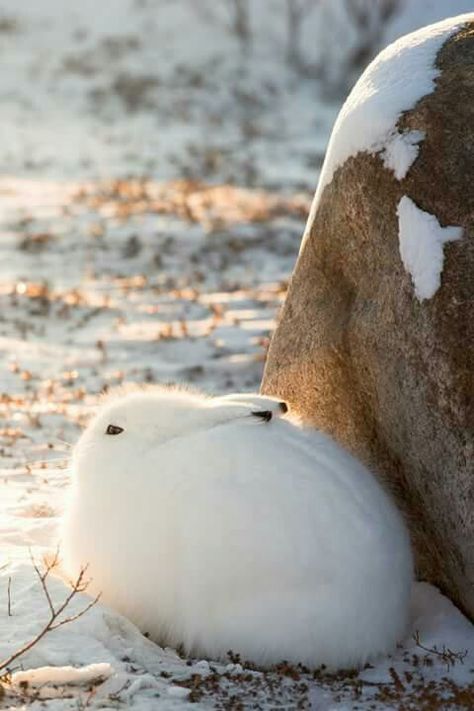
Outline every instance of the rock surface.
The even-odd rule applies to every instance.
[[[306,421],[334,435],[380,474],[394,493],[407,516],[416,549],[420,576],[436,584],[474,619],[474,187],[474,21],[462,24],[442,45],[435,60],[439,73],[434,90],[398,118],[397,132],[423,131],[417,157],[400,181],[379,153],[360,152],[345,161],[322,191],[310,217],[304,241],[278,327],[271,344],[261,390],[285,399]],[[405,269],[400,255],[398,206],[404,195],[441,225],[462,227],[461,239],[444,243],[440,285],[431,298],[417,299],[411,275]]]

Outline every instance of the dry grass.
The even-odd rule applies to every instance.
[[[305,218],[310,206],[310,194],[293,195],[288,197],[262,190],[251,190],[228,185],[211,185],[193,180],[178,180],[158,184],[151,181],[134,179],[135,180],[112,180],[82,188],[76,195],[76,200],[85,203],[92,209],[110,216],[125,219],[134,214],[151,213],[172,215],[200,225],[211,232],[227,228],[235,224],[265,222],[277,216],[290,216]]]

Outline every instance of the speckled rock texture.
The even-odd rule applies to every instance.
[[[262,385],[263,392],[283,397],[304,420],[332,434],[376,471],[394,493],[409,522],[417,555],[419,576],[440,586],[472,619],[474,609],[474,23],[467,24],[444,44],[435,61],[441,71],[435,90],[399,119],[398,128],[425,131],[419,154],[404,179],[398,181],[379,156],[360,153],[346,161],[323,192],[295,270],[280,321],[271,344]],[[443,226],[454,225],[463,227],[462,240],[445,244],[441,286],[431,299],[417,301],[410,275],[404,270],[399,251],[397,207],[402,195],[408,195],[419,208],[435,216]]]

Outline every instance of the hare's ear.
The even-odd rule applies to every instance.
[[[221,398],[213,398],[207,401],[205,406],[202,411],[205,415],[206,424],[210,427],[234,421],[246,421],[249,423],[268,423],[275,417],[279,417],[283,412],[277,401],[259,402],[258,399],[253,400],[241,399],[236,400],[225,397]],[[273,406],[271,410],[266,404]]]
[[[288,412],[288,408],[287,403],[279,399],[252,393],[234,393],[217,398],[220,402],[233,403],[238,403],[243,405],[247,405],[252,408],[252,413],[268,422],[273,417],[279,417]],[[270,413],[264,416],[262,413]]]
[[[272,419],[273,415],[272,411],[270,410],[263,410],[261,411],[253,411],[252,410],[251,415],[261,420],[261,421],[268,422]]]

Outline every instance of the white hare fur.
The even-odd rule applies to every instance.
[[[408,536],[399,512],[373,476],[335,442],[318,431],[304,429],[283,414],[279,401],[256,395],[234,395],[212,398],[180,390],[156,388],[123,395],[106,403],[82,435],[73,452],[71,498],[63,521],[62,548],[66,572],[74,578],[82,565],[88,564],[92,592],[102,592],[103,600],[136,623],[139,628],[161,644],[183,647],[187,654],[224,659],[229,649],[262,666],[285,660],[314,667],[324,664],[333,669],[360,666],[378,655],[391,651],[404,633],[412,576],[412,559]],[[119,435],[106,435],[108,425],[124,428]],[[269,411],[273,415],[270,421],[252,413]]]

